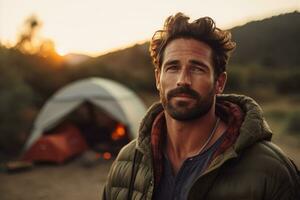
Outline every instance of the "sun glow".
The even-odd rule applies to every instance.
[[[69,51],[65,48],[61,47],[56,47],[56,52],[59,54],[57,55],[64,56],[66,55],[71,52]]]
[[[96,1],[92,0],[84,1],[71,1],[49,0],[38,1],[34,0],[0,0],[0,41],[7,41],[13,45],[16,37],[21,30],[24,19],[33,14],[37,16],[42,23],[42,35],[54,41],[57,53],[62,56],[71,53],[78,53],[87,54],[91,56],[96,56],[130,45],[139,41],[150,40],[154,31],[160,29],[166,17],[179,11],[188,15],[193,19],[205,16],[211,16],[216,22],[218,27],[228,29],[245,23],[249,21],[262,19],[274,15],[300,10],[299,0],[247,0],[243,1],[237,0],[220,1],[216,0],[207,1],[191,0],[182,1],[178,0],[169,0],[161,1],[157,0],[145,1],[132,0],[128,1]],[[160,4],[159,9],[156,3]]]

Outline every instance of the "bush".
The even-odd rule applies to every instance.
[[[299,111],[295,111],[291,113],[288,119],[287,126],[287,131],[292,134],[295,134],[300,135],[300,111],[298,110]]]
[[[299,89],[300,81],[300,71],[291,71],[291,73],[287,74],[282,76],[281,79],[276,82],[276,87],[277,91],[281,94],[299,94],[300,92],[300,87]]]
[[[31,124],[25,121],[29,108],[33,108],[34,100],[36,99],[36,95],[32,89],[23,79],[24,78],[11,68],[2,66],[0,66],[1,79],[0,80],[0,89],[1,93],[0,102],[0,113],[1,117],[0,126],[0,150],[2,154],[11,155],[16,155],[20,150],[22,146],[26,135]]]

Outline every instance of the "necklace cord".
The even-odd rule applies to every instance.
[[[219,119],[218,116],[215,122],[214,126],[211,132],[209,137],[205,143],[201,148],[196,155],[200,154],[207,146],[210,142],[215,134],[216,131],[220,121],[220,117]]]

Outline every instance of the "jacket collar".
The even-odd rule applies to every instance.
[[[244,113],[244,120],[240,128],[240,134],[235,143],[233,148],[238,154],[244,149],[260,141],[265,140],[271,140],[272,132],[264,118],[262,110],[260,106],[252,98],[242,95],[234,95],[221,95],[217,97],[217,102],[224,101],[228,101],[238,105]]]
[[[139,130],[139,134],[137,140],[137,147],[143,154],[147,155],[151,155],[152,158],[151,145],[151,133],[152,125],[157,115],[163,111],[163,108],[161,104],[157,102],[150,107],[146,113],[146,114],[141,123]]]
[[[251,98],[243,95],[229,94],[224,95],[217,95],[217,102],[228,101],[232,103],[237,104],[245,114],[243,122],[240,129],[240,134],[232,148],[237,154],[246,148],[261,140],[270,140],[272,136],[271,130],[266,122],[263,117],[262,110],[258,104]],[[163,111],[163,106],[159,103],[154,103],[148,110],[144,118],[141,123],[139,131],[139,135],[137,141],[137,147],[143,154],[148,155],[152,158],[151,145],[151,133],[152,125],[157,115]]]

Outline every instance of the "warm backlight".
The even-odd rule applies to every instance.
[[[59,56],[64,56],[68,54],[70,52],[64,48],[60,47],[56,47],[56,50],[57,54],[61,55]]]
[[[118,124],[115,129],[111,135],[112,140],[118,140],[124,137],[125,135],[125,128],[122,124]]]

